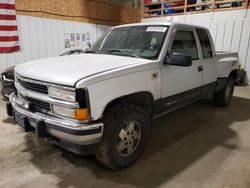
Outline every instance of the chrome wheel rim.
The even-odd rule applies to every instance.
[[[141,127],[139,123],[135,121],[129,121],[123,126],[120,132],[118,137],[116,146],[118,153],[122,156],[128,156],[132,154],[135,151],[139,144],[141,136]]]

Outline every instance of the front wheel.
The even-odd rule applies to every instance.
[[[123,168],[131,164],[137,160],[142,153],[144,149],[149,130],[149,121],[147,116],[145,112],[140,108],[130,104],[119,104],[112,107],[108,111],[105,115],[104,120],[104,131],[102,140],[98,148],[96,155],[99,161],[112,169],[118,169]]]
[[[222,106],[220,107],[226,106],[230,103],[233,95],[234,90],[235,82],[234,78],[230,76],[228,79],[226,84],[223,89],[219,91],[214,94],[213,99],[214,103],[218,106]]]

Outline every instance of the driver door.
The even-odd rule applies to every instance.
[[[201,95],[201,89],[198,87],[202,86],[203,80],[203,74],[202,61],[200,60],[200,56],[199,49],[197,44],[198,38],[193,28],[187,29],[177,29],[174,35],[174,38],[171,46],[168,52],[169,54],[174,53],[178,53],[188,55],[192,57],[192,66],[181,66],[171,65],[165,64],[167,65],[162,65],[161,69],[162,81],[162,99],[165,107],[167,107],[167,111],[172,106],[177,106],[184,105],[194,100]]]

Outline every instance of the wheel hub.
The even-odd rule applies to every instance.
[[[140,141],[141,135],[141,128],[138,122],[134,121],[129,121],[124,125],[119,134],[119,136],[117,142],[117,150],[119,154],[123,156],[127,156],[133,153],[136,149],[137,148]]]

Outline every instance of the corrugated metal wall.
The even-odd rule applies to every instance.
[[[54,56],[57,56],[69,50],[64,48],[64,39],[65,33],[85,33],[89,32],[91,36],[90,41],[92,44],[109,26],[75,22],[63,21],[59,20],[47,19],[35,17],[27,16],[23,16],[17,15],[18,29],[21,48],[21,52],[19,52],[8,54],[0,54],[0,73],[6,68],[19,63],[31,60],[36,59]]]
[[[173,16],[153,18],[144,19],[143,22],[162,21],[162,22],[167,21],[176,21],[178,22],[199,25],[207,27],[210,31],[213,37],[217,51],[227,51],[238,52],[240,57],[240,62],[246,69],[248,73],[248,79],[250,74],[250,9],[244,10],[226,11],[210,13],[191,14],[187,15]]]

